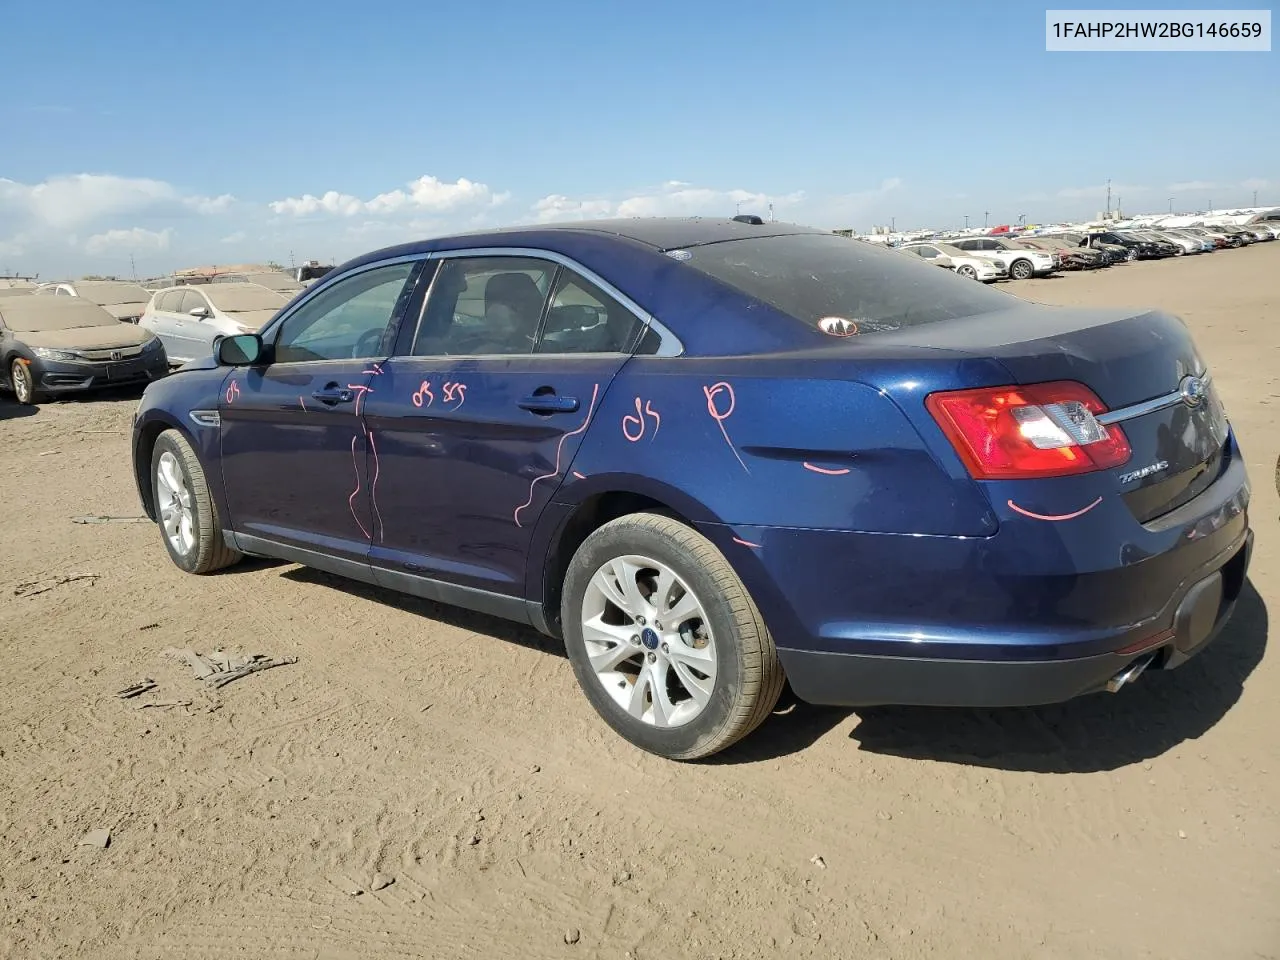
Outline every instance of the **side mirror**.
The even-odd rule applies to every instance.
[[[265,354],[265,347],[259,334],[243,334],[219,338],[214,346],[217,363],[223,366],[251,366],[260,362]]]
[[[206,307],[196,307],[187,312],[192,318],[203,319],[210,317],[210,310]]]

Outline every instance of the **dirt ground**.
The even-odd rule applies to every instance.
[[[381,592],[287,564],[256,563],[201,579],[178,572],[149,523],[73,524],[78,515],[138,516],[126,435],[136,396],[44,405],[33,416],[0,399],[0,477],[4,492],[0,585],[0,956],[47,958],[562,958],[791,957],[892,958],[1280,958],[1280,664],[1265,654],[1271,606],[1280,602],[1275,485],[1280,242],[1205,256],[1004,286],[1032,299],[1064,304],[1162,306],[1188,320],[1220,385],[1250,465],[1257,537],[1251,580],[1234,621],[1212,648],[1177,672],[1146,676],[1124,692],[1036,710],[820,709],[792,703],[717,762],[683,766],[636,752],[596,720],[556,645],[503,622]],[[175,646],[298,657],[209,694],[161,650]],[[145,676],[160,687],[129,702],[112,694]],[[77,845],[94,828],[111,830],[107,848]],[[138,703],[178,700],[192,705],[138,709]]]

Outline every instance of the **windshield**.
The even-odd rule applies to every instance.
[[[76,291],[79,296],[99,305],[114,305],[132,303],[146,303],[150,298],[150,293],[139,285],[124,283],[102,283],[89,282],[76,284]]]
[[[211,300],[218,309],[226,313],[240,313],[271,310],[276,312],[287,300],[274,291],[255,285],[210,284],[201,291]]]
[[[52,331],[104,326],[118,327],[121,323],[100,307],[79,298],[30,296],[15,298],[6,298],[0,310],[0,318],[10,330],[18,333]]]
[[[889,330],[1004,309],[1014,302],[1007,294],[998,293],[916,257],[907,257],[865,242],[819,233],[719,242],[691,248],[687,264],[741,292],[762,301],[816,328],[824,318],[835,317],[856,322],[864,332]],[[947,245],[935,245],[946,252]]]

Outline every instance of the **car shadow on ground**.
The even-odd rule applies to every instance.
[[[38,413],[38,406],[20,404],[8,397],[0,399],[0,421],[28,417]]]
[[[748,762],[774,758],[802,750],[856,712],[859,721],[848,736],[864,751],[900,757],[1037,773],[1080,773],[1112,770],[1159,756],[1183,742],[1203,736],[1240,699],[1245,681],[1261,661],[1267,643],[1268,615],[1265,603],[1251,582],[1247,581],[1232,619],[1208,648],[1175,671],[1151,671],[1117,695],[1098,693],[1064,703],[1032,708],[982,709],[883,707],[858,709],[820,708],[797,702],[785,703],[756,733],[721,756],[721,762]]]
[[[562,641],[542,635],[531,627],[490,615],[424,599],[342,577],[307,567],[293,567],[280,574],[284,579],[321,585],[388,606],[420,618],[441,623],[473,633],[480,633],[500,640],[561,657],[567,656]]]

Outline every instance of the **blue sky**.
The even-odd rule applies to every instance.
[[[5,11],[5,94],[0,100],[0,271],[128,273],[131,254],[141,275],[200,263],[346,257],[387,243],[477,226],[604,215],[758,212],[829,228],[973,223],[1088,216],[1103,207],[1106,179],[1128,210],[1201,209],[1207,204],[1280,203],[1280,137],[1275,128],[1280,67],[1273,53],[1045,53],[1044,6],[1026,2],[744,2],[648,0],[633,4],[549,0],[275,4],[230,1],[215,5],[71,0],[52,17],[47,4],[11,0]]]

